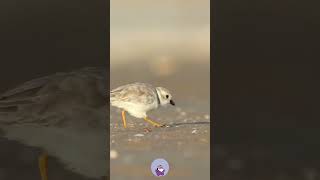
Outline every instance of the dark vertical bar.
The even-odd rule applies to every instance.
[[[320,136],[319,105],[319,86],[317,82],[319,78],[318,64],[319,54],[319,34],[320,26],[317,18],[320,14],[316,8],[320,2],[284,1],[244,1],[228,0],[226,1],[215,1],[214,8],[215,12],[213,42],[214,46],[213,59],[214,97],[213,101],[214,127],[213,161],[214,179],[319,179],[319,168],[315,162],[319,161]]]
[[[109,91],[109,1],[103,0],[96,1],[78,0],[46,0],[42,1],[34,0],[27,1],[19,0],[2,0],[0,4],[0,150],[0,180],[37,179],[41,180],[38,164],[38,159],[40,154],[47,152],[48,156],[48,180],[58,179],[63,180],[91,180],[108,178],[109,170],[108,166],[109,162],[109,99],[106,97]],[[37,82],[35,86],[28,89],[25,82],[47,76],[51,77]],[[33,97],[46,93],[53,99],[41,101]],[[15,92],[5,97],[5,93],[19,86],[22,93]],[[96,173],[95,168],[105,169],[105,172]],[[93,80],[95,76],[106,79],[104,81]],[[97,93],[103,87],[103,96]],[[98,154],[100,159],[90,159]],[[80,71],[89,67],[94,67],[86,71]],[[81,167],[81,163],[91,165]],[[8,113],[12,119],[7,118]],[[55,76],[59,72],[61,76]],[[103,105],[106,109],[101,110]],[[68,116],[60,119],[55,117],[63,117]],[[102,116],[105,121],[101,122]],[[97,69],[101,70],[95,74]],[[35,110],[38,106],[41,109]]]
[[[107,131],[106,131],[107,133],[106,138],[107,136],[107,141],[106,146],[107,144],[106,153],[107,171],[106,175],[106,179],[109,180],[110,178],[110,99],[109,95],[110,89],[110,10],[111,6],[110,5],[110,1],[107,1],[107,5],[106,12],[107,16],[106,21],[107,28],[106,31],[107,36],[106,41],[107,45],[107,49],[106,51],[108,56],[106,66],[107,72],[106,76],[107,74],[106,91],[107,97],[106,101],[107,101],[106,105],[107,119],[106,125]]]

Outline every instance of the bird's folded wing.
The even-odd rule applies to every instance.
[[[155,92],[153,92],[152,88],[148,86],[144,85],[143,86],[138,84],[138,85],[134,87],[132,86],[123,86],[115,89],[110,92],[110,98],[111,102],[113,101],[117,101],[128,102],[138,104],[152,104],[155,99]]]
[[[21,97],[26,96],[30,96],[30,94],[32,95],[36,91],[45,85],[49,81],[54,77],[50,76],[47,76],[45,77],[39,78],[23,83],[23,84],[0,95],[0,100],[9,99],[13,99],[18,96]]]

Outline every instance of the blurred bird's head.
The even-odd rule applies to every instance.
[[[175,104],[173,100],[172,101],[172,96],[169,91],[170,90],[165,89],[167,88],[160,87],[156,87],[157,94],[159,99],[160,104],[162,105],[166,105],[170,103],[170,104],[174,106]]]

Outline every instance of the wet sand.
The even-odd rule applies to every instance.
[[[111,70],[111,89],[119,85],[137,81],[142,82],[146,82],[168,88],[172,93],[176,106],[169,105],[149,113],[150,118],[158,122],[168,125],[170,127],[159,128],[155,128],[143,120],[127,115],[127,120],[128,126],[125,130],[122,125],[120,110],[111,107],[110,132],[110,145],[113,156],[110,161],[111,179],[116,180],[121,180],[130,179],[134,180],[149,179],[155,179],[150,169],[150,165],[154,159],[163,158],[167,160],[170,166],[168,174],[163,179],[177,180],[183,179],[188,180],[201,179],[205,180],[210,178],[210,128],[209,75],[208,67],[201,64],[194,68],[196,64],[179,64],[177,70],[170,75],[164,76],[158,76],[152,73],[153,69],[149,67],[146,63],[138,63],[141,67],[132,65],[131,68],[125,71],[125,67],[118,67]],[[150,133],[146,128],[151,129]]]
[[[112,118],[111,119],[111,150],[117,152],[118,156],[111,160],[111,179],[139,179],[148,179],[152,178],[150,167],[152,160],[159,158],[164,158],[169,162],[170,170],[168,175],[163,179],[193,179],[198,178],[205,179],[209,179],[210,149],[210,122],[208,114],[187,111],[169,110],[169,106],[166,111],[150,113],[150,117],[162,123],[168,124],[171,127],[155,128],[149,124],[140,119],[133,118],[128,116],[128,128],[124,130],[121,120],[120,112],[115,111],[111,111]],[[144,128],[152,129],[150,132]]]

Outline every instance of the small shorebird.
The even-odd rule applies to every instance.
[[[148,118],[146,113],[151,110],[157,109],[158,107],[163,106],[168,104],[175,105],[174,101],[172,100],[172,96],[168,90],[162,87],[153,87],[152,85],[144,83],[133,83],[131,84],[124,85],[112,90],[110,93],[110,101],[111,105],[116,107],[122,109],[122,119],[124,128],[128,127],[127,126],[125,113],[126,111],[131,115],[137,118],[142,118],[146,121],[157,127],[161,127],[164,126]]]
[[[44,152],[39,158],[39,167],[42,180],[48,180],[48,155],[56,157],[64,164],[66,169],[83,176],[89,178],[99,179],[106,175],[108,166],[106,162],[107,154],[107,136],[108,110],[106,106],[107,102],[107,91],[105,86],[107,81],[106,70],[102,68],[85,68],[65,73],[58,73],[26,82],[14,89],[8,91],[0,95],[0,128],[5,132],[4,136],[10,140],[16,140],[26,145],[36,147],[42,148]]]

